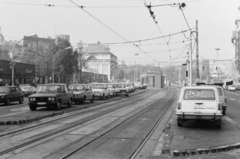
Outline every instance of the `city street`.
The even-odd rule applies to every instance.
[[[146,90],[138,90],[128,98],[115,97],[108,101],[104,100],[97,100],[93,105],[89,103],[84,104],[85,107],[76,111],[76,107],[81,107],[81,105],[76,105],[71,108],[64,108],[60,111],[65,113],[46,118],[40,119],[36,121],[32,121],[27,124],[5,125],[1,125],[2,133],[0,134],[2,143],[6,147],[1,149],[2,158],[30,158],[38,154],[39,158],[61,158],[62,156],[69,158],[147,158],[151,159],[160,158],[184,158],[188,155],[188,158],[237,158],[239,151],[240,144],[239,121],[239,100],[238,98],[240,91],[225,91],[228,101],[227,115],[223,118],[222,129],[216,129],[212,123],[202,122],[190,122],[182,127],[177,127],[175,113],[176,101],[180,89],[172,87],[167,89],[162,90],[150,88]],[[33,112],[27,109],[26,102],[21,105],[16,104],[6,107],[2,106],[1,109],[5,111],[5,115],[1,115],[0,120],[8,119],[23,118],[23,116],[35,117],[44,116],[51,113],[60,112],[55,110],[40,109]],[[16,155],[11,155],[11,149],[21,144],[30,145],[20,149]],[[44,140],[40,139],[47,135],[49,130],[53,136],[48,139]],[[157,111],[163,112],[167,110],[163,117]],[[60,144],[61,140],[66,140],[65,144]],[[174,96],[171,92],[177,91],[178,93]],[[38,142],[33,144],[32,138]],[[54,150],[48,146],[55,146]],[[52,131],[56,128],[59,132]],[[69,144],[73,145],[70,147],[66,146]],[[73,109],[70,111],[65,111],[68,109]],[[10,145],[9,141],[14,141]],[[76,152],[71,152],[77,148]],[[136,122],[132,119],[138,119]],[[37,153],[36,149],[41,151]],[[144,101],[140,102],[144,97]],[[79,117],[78,113],[82,113]],[[68,122],[72,126],[67,125]],[[165,102],[169,103],[166,106]],[[79,141],[79,143],[74,141],[75,140]],[[44,153],[44,156],[39,155]],[[71,154],[67,157],[66,154]],[[60,146],[58,149],[56,145]],[[65,150],[62,151],[63,146]],[[89,153],[94,151],[96,153]],[[84,146],[85,144],[90,146]]]

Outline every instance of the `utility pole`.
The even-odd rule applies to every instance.
[[[199,72],[199,47],[198,32],[198,20],[196,20],[196,67],[197,79],[201,78],[200,77]]]

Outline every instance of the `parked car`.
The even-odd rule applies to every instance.
[[[46,107],[48,108],[53,107],[57,109],[57,110],[61,109],[62,105],[66,105],[69,107],[73,106],[72,105],[72,100],[73,94],[68,88],[66,84],[60,83],[51,83],[47,84],[39,84],[35,94],[29,96],[29,106],[30,110],[34,111],[39,107]]]
[[[10,105],[12,101],[13,102],[18,101],[20,105],[21,104],[22,104],[24,100],[24,96],[21,90],[18,86],[0,86],[0,103],[4,103],[6,105]]]
[[[232,85],[229,85],[227,89],[230,91],[236,91],[236,86]]]
[[[129,96],[130,92],[130,88],[125,85],[127,84],[123,83],[117,83],[116,86],[116,92],[118,95],[122,95]]]
[[[91,83],[91,86],[94,93],[95,98],[96,98],[106,99],[104,98],[109,99],[110,93],[110,92],[107,88],[107,87],[106,83]]]
[[[190,86],[188,87],[182,87],[181,91],[177,105],[176,111],[177,119],[178,126],[183,126],[184,122],[188,120],[203,120],[214,121],[217,123],[217,127],[221,129],[222,115],[222,104],[219,98],[219,94],[217,88],[213,86]]]
[[[90,85],[84,84],[72,84],[67,87],[73,92],[73,97],[72,99],[74,103],[79,103],[84,104],[86,100],[90,100],[91,103],[95,102],[94,101],[95,96],[94,95],[93,91]]]
[[[36,92],[36,88],[32,86],[20,86],[20,88],[22,91],[25,97],[29,96],[35,93]]]
[[[115,84],[111,83],[107,83],[106,86],[107,84],[107,89],[109,90],[111,98],[112,97],[116,96],[116,91]]]

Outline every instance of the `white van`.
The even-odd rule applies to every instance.
[[[177,117],[178,126],[183,126],[184,122],[188,120],[205,120],[214,121],[217,123],[217,127],[221,129],[222,113],[222,104],[219,97],[217,88],[214,86],[191,86],[189,87],[183,87],[180,94],[179,99],[177,103],[176,113]]]

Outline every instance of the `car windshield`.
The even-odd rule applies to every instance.
[[[30,88],[30,86],[21,86],[21,88],[20,86],[21,90],[29,90]]]
[[[215,97],[214,90],[208,89],[187,89],[186,91],[185,89],[184,96],[184,100],[215,100]]]
[[[42,85],[38,87],[36,93],[60,93],[61,91],[61,87],[58,85]]]
[[[84,90],[84,87],[81,85],[70,85],[69,88],[70,90],[75,91],[80,91]]]
[[[113,85],[109,84],[106,86],[109,88],[113,88]]]
[[[0,87],[0,93],[8,93],[10,89],[8,88],[10,87]]]
[[[92,88],[99,89],[104,89],[104,85],[102,84],[92,84]]]

